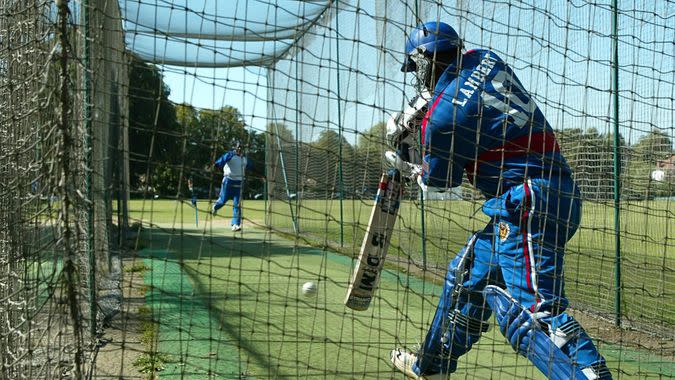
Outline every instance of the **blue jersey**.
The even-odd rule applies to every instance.
[[[425,145],[423,182],[428,186],[446,188],[460,185],[465,170],[470,181],[488,197],[493,197],[530,178],[548,178],[552,176],[570,176],[571,171],[560,151],[551,127],[540,110],[511,69],[493,52],[486,50],[472,50],[463,55],[459,69],[457,65],[450,65],[439,78],[422,125],[422,137]]]

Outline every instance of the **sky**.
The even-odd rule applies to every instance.
[[[159,67],[164,76],[164,82],[171,90],[169,99],[176,103],[187,103],[197,108],[212,109],[218,109],[228,105],[236,108],[243,114],[246,125],[258,131],[265,131],[267,108],[267,84],[266,69],[262,67],[202,68],[189,68],[161,65]]]
[[[405,33],[416,21],[410,4],[392,1],[352,1],[359,9],[343,1],[345,9],[331,28],[312,28],[300,51],[279,61],[270,72],[259,66],[220,68],[189,68],[161,65],[167,58],[182,54],[185,61],[201,59],[186,50],[175,50],[174,39],[162,36],[141,50],[156,52],[166,83],[171,89],[170,99],[178,103],[186,102],[200,108],[219,108],[227,104],[239,108],[251,129],[264,130],[268,114],[291,125],[300,120],[300,140],[316,139],[321,130],[343,128],[352,144],[357,141],[356,131],[363,132],[401,108],[413,92],[406,79],[398,70]],[[490,48],[509,63],[555,128],[595,128],[604,134],[612,130],[611,14],[608,0],[591,3],[580,0],[557,2],[531,0],[508,3],[449,1],[446,7],[427,6],[417,9],[422,19],[440,19],[455,26],[468,48]],[[675,140],[673,123],[675,35],[671,20],[675,19],[675,6],[672,2],[634,1],[624,0],[620,2],[620,110],[621,132],[631,144],[654,127],[659,127]],[[229,47],[210,50],[201,46],[197,50],[221,55],[242,54],[236,40]],[[248,13],[273,2],[250,0],[236,4],[250,4]],[[127,34],[128,46],[139,48],[149,42]],[[272,42],[263,42],[262,48],[279,48]],[[187,22],[180,26],[182,34],[191,29]],[[279,4],[292,4],[294,0],[274,0]],[[231,23],[230,18],[222,13],[223,24]],[[194,25],[193,32],[203,30],[205,25]],[[156,12],[175,12],[164,6]],[[168,13],[167,28],[175,17]]]

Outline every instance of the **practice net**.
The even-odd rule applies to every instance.
[[[565,248],[564,274],[569,310],[591,336],[615,378],[669,378],[675,375],[675,144],[675,27],[675,2],[611,1],[586,2],[390,0],[62,0],[0,0],[0,287],[4,306],[0,312],[0,378],[344,378],[383,379],[405,377],[393,369],[388,354],[396,347],[419,348],[439,303],[448,264],[490,219],[481,210],[487,198],[464,176],[461,186],[442,192],[424,191],[407,181],[379,284],[367,311],[353,311],[343,303],[364,237],[382,173],[388,170],[386,122],[416,95],[413,74],[401,72],[406,37],[422,21],[443,21],[456,28],[467,49],[490,49],[508,63],[550,123],[580,191],[583,208],[582,223]],[[524,357],[515,353],[491,317],[479,342],[460,360],[452,378],[547,378]],[[242,220],[234,218],[233,198],[216,211],[224,171],[215,163],[239,143],[249,163],[241,186],[236,188]],[[316,284],[316,293],[302,291],[308,281]]]

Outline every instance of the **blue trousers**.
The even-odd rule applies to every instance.
[[[233,216],[231,222],[232,225],[241,225],[241,216],[240,201],[242,185],[242,180],[233,180],[225,177],[222,182],[219,197],[212,208],[216,211],[223,207],[228,200],[233,200]]]
[[[564,290],[563,265],[565,244],[576,232],[581,216],[580,195],[571,178],[561,179],[532,179],[510,189],[500,196],[487,200],[482,209],[492,219],[485,228],[471,237],[467,245],[449,264],[444,286],[435,315],[414,368],[418,374],[451,373],[455,371],[459,357],[470,350],[486,329],[488,320],[492,312],[481,294],[486,285],[493,284],[506,288],[511,295],[532,312],[544,316],[538,320],[554,328],[570,324],[571,317],[565,312],[568,302]],[[597,351],[591,340],[579,325],[578,335],[561,349],[583,368],[604,366],[604,360]]]

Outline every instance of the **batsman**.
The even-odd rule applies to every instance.
[[[399,347],[391,352],[391,360],[395,368],[413,379],[444,379],[457,370],[458,359],[470,350],[486,330],[488,320],[493,312],[501,331],[516,351],[531,360],[536,367],[552,379],[611,379],[611,375],[602,357],[579,322],[566,312],[569,303],[565,293],[563,270],[565,245],[578,229],[581,216],[580,192],[572,178],[572,172],[561,152],[550,124],[510,67],[494,52],[482,48],[463,52],[463,42],[452,27],[442,22],[427,22],[416,27],[406,40],[403,72],[412,72],[418,94],[407,109],[390,120],[387,127],[388,144],[395,150],[386,154],[387,159],[405,175],[414,180],[424,191],[443,191],[460,185],[464,174],[486,199],[481,211],[491,218],[485,228],[469,237],[466,245],[449,264],[441,296],[433,320],[419,351],[411,352]]]

